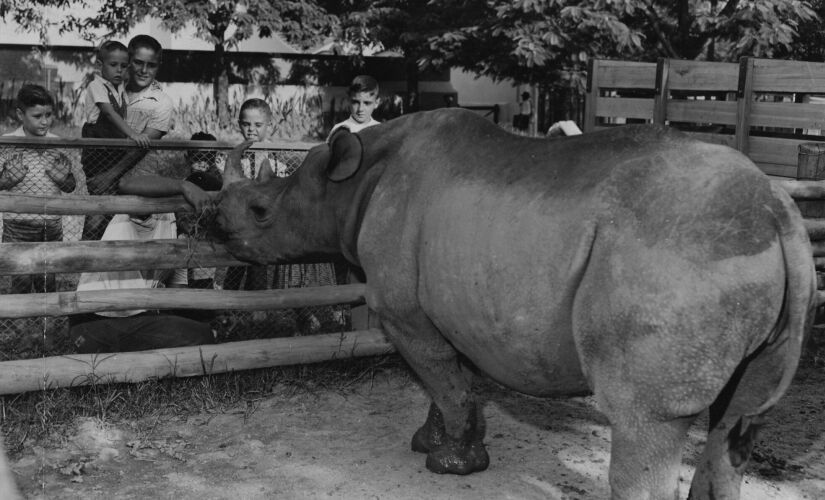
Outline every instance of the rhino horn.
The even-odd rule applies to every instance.
[[[226,189],[227,186],[232,183],[243,179],[244,177],[241,166],[241,161],[243,154],[251,145],[254,141],[246,141],[235,147],[228,155],[223,174],[223,189]]]
[[[268,159],[264,159],[259,168],[259,171],[256,180],[259,182],[265,182],[269,180],[273,176],[273,172],[270,160]]]

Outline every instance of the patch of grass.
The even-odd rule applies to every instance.
[[[358,384],[372,380],[380,373],[389,373],[409,382],[413,376],[406,364],[397,354],[379,357],[356,358],[305,365],[272,368],[188,378],[151,380],[132,384],[112,383],[97,381],[88,386],[34,392],[0,397],[0,425],[7,452],[13,457],[33,443],[62,443],[73,422],[79,417],[93,417],[108,423],[131,422],[146,419],[160,420],[204,413],[219,413],[237,409],[253,413],[258,401],[269,396],[291,396],[326,391],[349,392]]]

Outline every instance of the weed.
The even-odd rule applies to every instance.
[[[65,439],[69,428],[76,419],[86,417],[95,418],[107,423],[132,422],[149,419],[155,422],[168,418],[241,410],[247,419],[257,408],[260,401],[266,397],[311,394],[329,390],[346,393],[365,380],[373,380],[379,372],[388,372],[408,382],[412,376],[403,360],[397,354],[379,357],[360,358],[305,365],[262,369],[181,379],[158,379],[129,384],[114,383],[91,376],[91,384],[87,386],[50,390],[0,397],[0,428],[10,455],[19,454],[27,442],[60,441]],[[151,434],[152,428],[143,430],[139,435],[146,441]]]

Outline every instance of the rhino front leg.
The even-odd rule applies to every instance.
[[[413,319],[406,317],[403,322],[381,316],[382,325],[392,342],[419,377],[433,400],[426,423],[414,434],[412,441],[412,451],[427,453],[426,467],[433,472],[465,475],[486,469],[489,464],[489,457],[483,444],[484,432],[483,416],[470,389],[470,383],[460,364],[457,353],[424,314],[415,314]]]

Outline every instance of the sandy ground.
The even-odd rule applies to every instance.
[[[250,402],[245,410],[162,420],[105,424],[93,419],[77,420],[73,433],[57,443],[28,446],[11,464],[26,498],[63,499],[300,499],[309,498],[372,499],[607,499],[610,431],[589,398],[543,400],[522,396],[486,383],[480,384],[487,424],[486,444],[492,460],[488,471],[464,477],[434,475],[424,468],[424,456],[409,450],[409,438],[426,417],[428,398],[416,383],[397,371],[382,373],[344,393],[327,391],[296,395],[284,386],[273,396]],[[825,368],[806,363],[761,436],[743,486],[742,499],[825,499]],[[700,422],[691,431],[685,454],[680,491],[686,498],[694,461],[705,439]]]

